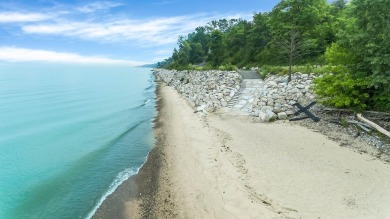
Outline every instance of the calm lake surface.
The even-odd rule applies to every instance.
[[[14,219],[25,218],[88,218],[107,195],[111,193],[122,181],[135,174],[145,161],[148,153],[155,143],[152,131],[153,121],[156,114],[155,105],[155,84],[151,69],[124,66],[94,65],[20,64],[10,64],[0,64],[0,218]]]

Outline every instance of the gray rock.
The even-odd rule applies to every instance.
[[[285,113],[287,114],[287,116],[293,115],[295,113],[291,110],[287,110]]]
[[[268,85],[272,87],[276,87],[277,85],[278,84],[274,81],[270,81],[269,80]]]
[[[261,122],[265,123],[270,121],[271,119],[275,118],[276,115],[271,111],[269,110],[263,110],[265,111],[260,111],[259,116],[260,122]]]
[[[287,119],[287,113],[285,112],[281,112],[277,114],[279,120],[283,120]]]
[[[275,103],[274,107],[273,112],[278,113],[282,111],[282,107],[280,103]]]
[[[289,91],[289,92],[293,94],[299,93],[300,92],[298,88],[294,88]]]
[[[225,95],[224,100],[228,102],[229,101],[232,99],[230,96],[226,96]]]
[[[211,107],[207,107],[205,110],[210,113],[214,111],[214,108],[210,106]]]

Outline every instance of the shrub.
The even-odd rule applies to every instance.
[[[257,72],[263,80],[267,77],[268,73],[265,71],[257,71]]]
[[[224,64],[218,67],[219,70],[224,71],[236,71],[237,69],[238,68],[230,63],[225,63],[227,64]]]
[[[326,49],[325,55],[327,63],[333,65],[347,65],[351,64],[355,62],[353,54],[352,54],[346,49],[340,46],[336,43],[332,43],[332,45]]]
[[[269,74],[280,75],[284,75],[288,74],[288,67],[284,66],[271,66],[265,65],[261,67],[261,71],[264,72],[265,75]]]
[[[353,108],[357,110],[361,110],[367,108],[367,103],[369,100],[370,94],[369,96],[367,88],[368,84],[367,81],[361,78],[354,78],[348,71],[345,67],[341,66],[329,67],[329,71],[334,73],[325,73],[320,77],[314,80],[314,89],[320,100],[324,104],[332,106],[338,108],[346,107]]]

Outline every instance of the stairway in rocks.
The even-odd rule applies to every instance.
[[[224,108],[231,110],[237,102],[240,97],[242,93],[245,88],[242,86],[246,86],[242,83],[241,82],[240,88],[234,95],[230,101],[228,101],[227,106]]]
[[[251,115],[252,109],[252,104],[255,100],[256,97],[261,95],[263,93],[264,89],[264,84],[263,80],[259,79],[244,79],[241,84],[240,88],[236,94],[234,95],[225,108],[225,111],[236,115]]]

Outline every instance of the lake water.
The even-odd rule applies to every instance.
[[[113,191],[123,180],[136,173],[145,161],[147,154],[155,143],[152,131],[153,121],[156,114],[155,105],[155,83],[150,69],[125,66],[105,66],[38,64],[4,64],[0,65],[0,218],[14,219],[25,218],[88,218],[107,195]]]

